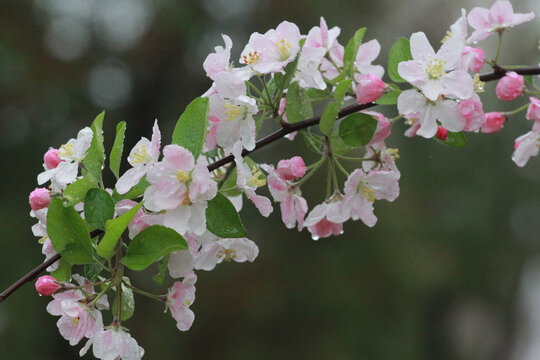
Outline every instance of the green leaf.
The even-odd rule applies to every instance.
[[[122,259],[122,263],[132,270],[143,270],[159,259],[173,251],[189,249],[187,243],[182,236],[172,229],[159,225],[153,225],[140,232],[130,243],[127,252],[127,256]]]
[[[62,282],[69,282],[71,278],[71,271],[72,265],[67,261],[63,258],[62,257],[59,261],[59,267],[51,273],[51,277],[52,275],[57,281]]]
[[[237,187],[237,172],[236,167],[229,172],[227,177],[220,187],[220,192],[225,195],[228,196],[237,196],[243,193]]]
[[[285,68],[285,74],[283,78],[283,82],[284,81],[282,90],[288,88],[296,72],[300,56],[300,51],[294,61],[288,64]],[[277,83],[280,85],[281,87],[281,83]]]
[[[108,260],[113,254],[117,243],[123,233],[133,218],[137,213],[140,208],[141,208],[142,204],[138,204],[122,215],[114,219],[106,221],[106,225],[105,234],[103,238],[99,244],[97,248],[97,254]]]
[[[363,37],[366,31],[365,26],[355,32],[354,36],[350,39],[345,49],[343,61],[344,61],[344,73],[348,75],[352,80],[353,76],[354,65],[356,58],[357,53],[360,45],[362,43]]]
[[[122,294],[121,321],[125,321],[132,317],[134,313],[135,304],[134,300],[133,291],[123,283],[121,284]],[[118,308],[117,299],[115,296],[115,300],[113,304],[112,311],[113,314],[117,314]],[[131,285],[128,277],[124,277],[123,280],[124,281]]]
[[[528,84],[532,86],[534,82],[533,75],[525,75],[524,77],[523,75],[525,83]]]
[[[86,225],[84,221],[73,207],[64,207],[61,198],[54,198],[50,204],[47,216],[47,229],[48,235],[52,242],[54,249],[67,261],[72,264],[84,264],[93,262],[93,254],[91,240]]]
[[[245,236],[246,232],[243,226],[239,215],[231,202],[223,195],[218,192],[215,198],[214,198],[208,202],[208,206],[206,210],[206,225],[208,230],[219,237],[224,238],[240,238]]]
[[[96,281],[98,277],[102,270],[102,267],[98,264],[94,262],[94,263],[84,265],[84,272],[85,276],[88,280],[92,282]]]
[[[348,89],[351,84],[352,80],[342,80],[336,87],[334,94],[335,101],[328,104],[323,113],[320,120],[319,124],[319,128],[321,132],[327,136],[331,136],[334,126],[335,122],[337,118],[345,96]]]
[[[147,187],[151,185],[146,181],[146,176],[144,176],[139,182],[138,184],[133,187],[125,194],[119,194],[115,189],[112,196],[115,202],[117,202],[124,199],[129,199],[131,200],[139,197],[143,195]]]
[[[324,90],[315,89],[313,88],[309,88],[306,92],[311,101],[315,103],[325,101],[330,99],[333,97],[332,94],[328,88]]]
[[[73,183],[67,186],[62,195],[65,200],[67,201],[67,205],[72,206],[76,205],[84,200],[88,191],[94,188],[97,188],[97,181],[95,177],[91,175],[87,175],[87,176],[77,180]]]
[[[341,137],[337,134],[333,134],[330,139],[332,150],[335,154],[341,155],[345,155],[351,152],[354,148],[345,144]]]
[[[192,101],[186,108],[184,112],[180,117],[173,132],[172,143],[182,146],[191,152],[196,160],[200,154],[201,154],[207,132],[209,113],[209,102],[208,98],[199,97]]]
[[[93,136],[91,144],[83,161],[85,166],[84,172],[88,173],[95,177],[96,179],[101,180],[101,174],[105,158],[105,154],[103,132],[103,122],[105,113],[103,110],[95,119],[91,126],[93,132]]]
[[[168,254],[161,259],[158,267],[159,273],[154,276],[153,275],[153,279],[157,284],[162,284],[164,280],[167,273],[168,268],[168,264],[170,256],[169,254]]]
[[[126,126],[126,122],[122,121],[122,122],[118,123],[116,130],[116,136],[111,150],[109,162],[110,168],[113,173],[118,180],[122,155],[123,151],[125,134]]]
[[[377,120],[372,116],[362,113],[354,113],[345,118],[340,124],[339,129],[339,135],[345,144],[354,147],[361,147],[367,145],[373,136],[377,126]]]
[[[305,90],[300,87],[296,81],[289,86],[288,91],[286,97],[286,112],[289,123],[296,123],[304,120],[309,118],[313,116],[313,111],[310,100]]]
[[[107,191],[95,188],[88,191],[85,198],[84,207],[85,218],[89,226],[95,228],[105,231],[106,221],[114,217],[115,203],[114,201]]]
[[[381,105],[393,105],[397,104],[397,100],[399,96],[401,93],[401,91],[397,85],[393,84],[388,84],[392,89],[391,91],[386,93],[376,100],[375,103]]]
[[[467,146],[467,141],[465,136],[463,132],[452,132],[448,131],[447,137],[445,141],[442,140],[436,137],[434,137],[435,140],[440,143],[451,147],[458,148],[463,148]]]
[[[405,61],[412,60],[409,40],[403,37],[399,37],[389,51],[388,60],[388,73],[392,81],[400,83],[407,82],[398,74],[398,63]]]
[[[322,154],[322,151],[320,141],[322,141],[322,138],[317,135],[315,135],[310,132],[306,130],[302,130],[301,133],[302,134],[307,147],[309,149],[314,152],[318,154]],[[318,138],[319,140],[318,142],[317,140]]]
[[[343,102],[345,96],[352,82],[352,80],[348,79],[340,82],[336,87],[334,93],[335,102],[337,103],[339,108],[340,108]]]

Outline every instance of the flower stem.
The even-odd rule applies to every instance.
[[[528,103],[514,110],[509,112],[505,112],[504,115],[508,117],[516,114],[527,109],[529,107],[529,103]]]
[[[152,298],[161,302],[163,302],[163,297],[165,296],[153,294],[139,289],[134,287],[126,282],[124,282],[124,285],[129,288],[135,292],[139,294],[147,297]]]
[[[496,53],[495,57],[493,61],[494,65],[497,66],[497,63],[501,49],[502,45],[502,41],[503,31],[498,31],[498,44]]]

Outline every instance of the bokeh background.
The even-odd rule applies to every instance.
[[[496,135],[470,137],[467,149],[451,149],[421,138],[403,138],[404,124],[395,125],[389,144],[400,149],[401,195],[394,203],[376,202],[377,225],[373,229],[352,221],[345,225],[345,235],[314,242],[307,232],[286,231],[277,208],[269,219],[260,218],[249,204],[242,213],[250,238],[257,242],[261,252],[255,263],[219,265],[214,272],[199,272],[194,326],[188,333],[179,333],[171,316],[158,304],[137,296],[135,316],[126,323],[150,359],[508,359],[540,359],[540,159],[534,159],[524,168],[518,168],[510,160],[514,138],[530,130],[530,122],[517,115]],[[340,43],[346,43],[357,27],[368,26],[367,39],[378,38],[383,50],[376,63],[386,65],[386,53],[397,37],[424,30],[435,45],[464,8],[491,6],[491,1],[376,0],[366,1],[202,0],[198,1],[104,0],[1,0],[0,5],[0,285],[1,291],[44,259],[32,233],[27,196],[36,185],[36,176],[41,170],[42,156],[49,146],[60,146],[90,122],[102,109],[106,110],[106,143],[111,146],[116,122],[128,121],[126,147],[129,151],[141,135],[149,136],[154,118],[158,119],[167,143],[176,120],[190,100],[201,94],[211,85],[202,68],[203,59],[218,45],[222,45],[221,32],[232,36],[235,60],[253,31],[265,32],[285,19],[297,23],[304,34],[324,16],[330,26],[341,26]],[[82,344],[73,348],[58,334],[55,318],[45,312],[48,299],[38,297],[29,283],[0,305],[0,359],[75,359]],[[501,63],[532,65],[539,63],[540,19],[506,33]],[[280,158],[303,155],[309,163],[315,160],[298,138],[295,142],[281,141],[252,156],[257,160],[274,163]],[[509,105],[493,101],[494,84],[487,84],[485,110],[508,110],[524,103],[523,98]],[[307,183],[305,191],[311,207],[321,201],[322,179]],[[516,11],[540,13],[540,1],[513,1]],[[143,287],[153,287],[150,271],[135,276],[133,281]],[[488,56],[494,56],[495,38],[484,43]]]

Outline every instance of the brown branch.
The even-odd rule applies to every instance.
[[[318,124],[320,120],[320,115],[306,120],[283,127],[279,130],[257,141],[255,148],[250,151],[244,149],[241,155],[245,156],[259,149],[268,145],[290,133],[304,129]],[[37,267],[21,278],[0,294],[0,303],[14,292],[25,283],[35,279],[40,273],[59,259],[62,256],[58,254]],[[497,66],[493,72],[480,75],[480,80],[486,82],[496,80],[501,78],[508,72],[513,71],[521,75],[540,75],[540,67],[529,67],[509,69]],[[338,119],[353,113],[375,106],[375,102],[361,105],[356,104],[343,108],[338,115]],[[230,155],[208,165],[208,170],[212,171],[218,168],[234,161],[233,155]],[[100,232],[98,232],[91,237],[97,236]]]

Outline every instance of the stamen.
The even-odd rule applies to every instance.
[[[372,188],[363,183],[361,183],[360,187],[360,191],[365,198],[370,202],[374,202],[376,199],[376,193],[375,189]]]
[[[230,261],[231,259],[235,259],[237,255],[236,252],[236,250],[232,249],[222,249],[217,253],[217,257],[219,258],[223,258],[224,261]]]
[[[142,144],[130,157],[128,160],[131,164],[142,164],[147,163],[147,162],[152,159],[149,158],[147,148],[145,144]]]
[[[251,51],[253,52],[249,52],[248,55],[246,55],[242,56],[243,62],[244,63],[249,65],[253,65],[257,63],[260,59],[260,56],[257,51]]]
[[[291,47],[291,46],[290,42],[286,41],[285,39],[281,39],[280,41],[276,43],[276,47],[277,47],[280,53],[280,60],[283,61],[287,60],[289,57],[290,56],[289,51]]]
[[[426,69],[426,72],[431,80],[436,80],[440,78],[447,73],[445,71],[445,66],[447,62],[436,58],[435,58],[430,60]]]
[[[391,158],[393,160],[400,158],[399,153],[399,149],[395,148],[388,148],[387,147],[386,152]]]
[[[484,92],[485,90],[484,91],[485,82],[481,81],[478,73],[476,73],[473,78],[473,87],[475,92],[480,93]]]
[[[454,36],[453,35],[450,31],[447,30],[445,37],[441,40],[441,43],[445,43],[447,41]]]

